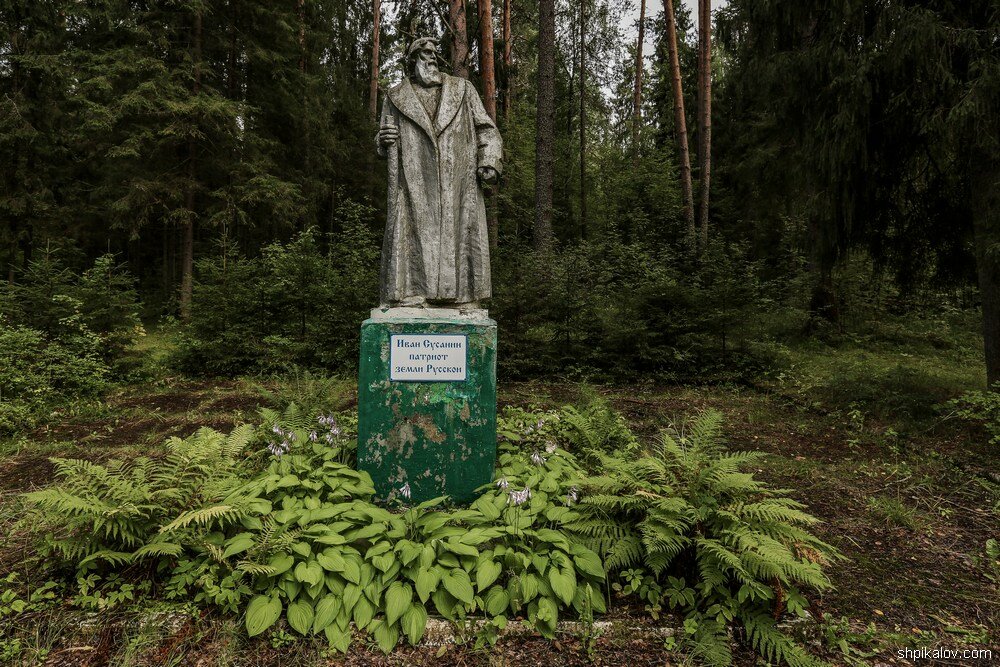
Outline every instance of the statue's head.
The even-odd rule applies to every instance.
[[[425,37],[414,40],[407,51],[407,73],[412,80],[422,86],[440,85],[444,77],[437,67],[438,51],[437,41],[432,38]]]

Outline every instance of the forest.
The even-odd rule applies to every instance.
[[[994,0],[366,0],[0,0],[0,665],[507,665],[746,665],[989,664],[1000,649],[1000,7]],[[418,37],[435,37],[442,71],[471,81],[504,140],[500,182],[484,186],[493,297],[483,304],[497,324],[497,479],[467,508],[441,500],[388,507],[376,501],[370,477],[357,469],[359,329],[379,300],[379,268],[387,217],[387,164],[375,151],[385,92],[406,75],[407,49]]]

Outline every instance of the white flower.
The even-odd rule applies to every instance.
[[[275,443],[269,444],[267,448],[273,455],[279,457],[286,453],[290,450],[290,443],[286,440],[276,444]]]
[[[508,495],[508,504],[519,506],[531,498],[530,488],[526,487],[521,491],[510,491]]]
[[[400,487],[399,491],[402,497],[406,499],[410,499],[412,494],[411,495],[411,490],[410,486],[407,481],[402,487]]]
[[[504,490],[508,489],[509,483],[506,477],[502,477],[496,481],[496,485],[499,489]]]
[[[540,454],[540,453],[536,451],[531,454],[531,461],[536,465],[540,466],[544,465],[546,461],[545,457]]]
[[[566,505],[569,506],[579,501],[579,490],[575,487],[571,487],[567,495]]]
[[[312,442],[316,442],[318,439],[318,435],[316,431],[311,431],[309,435],[309,440]]]
[[[554,441],[550,440],[546,442],[545,451],[550,454],[554,452],[557,448],[557,444]]]

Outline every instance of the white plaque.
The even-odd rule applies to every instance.
[[[463,334],[391,334],[390,339],[390,381],[409,382],[446,382],[465,381],[467,374],[467,336]]]

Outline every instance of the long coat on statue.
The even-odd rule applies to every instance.
[[[382,108],[381,123],[398,126],[400,138],[389,148],[378,146],[379,153],[389,158],[387,221],[381,263],[381,303],[393,305],[411,297],[423,297],[428,300],[462,303],[488,298],[491,294],[489,248],[484,196],[477,179],[477,168],[488,167],[501,171],[502,142],[495,124],[486,112],[474,86],[465,79],[444,74],[436,112],[432,119],[414,91],[414,85],[407,78],[389,90]]]

